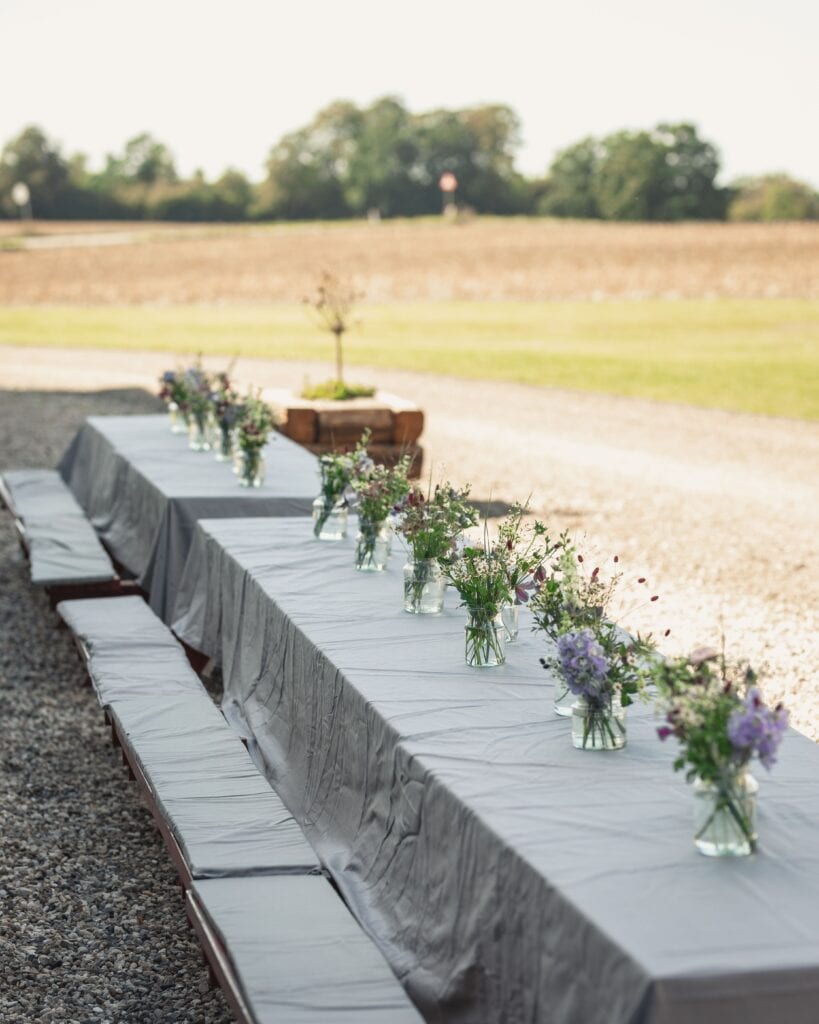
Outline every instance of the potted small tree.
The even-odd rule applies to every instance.
[[[323,270],[315,292],[303,299],[320,326],[334,337],[335,378],[315,386],[306,386],[301,395],[306,399],[327,399],[344,401],[356,398],[371,397],[375,394],[375,387],[363,385],[347,385],[344,380],[343,339],[352,324],[352,316],[355,305],[363,297],[351,283],[327,270]]]

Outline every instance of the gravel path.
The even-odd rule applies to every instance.
[[[68,633],[60,630],[43,594],[32,590],[6,511],[0,512],[0,901],[0,1023],[15,1024],[226,1024],[233,1019],[219,990],[210,990],[196,939],[188,929],[176,875],[150,817],[109,742],[99,706],[88,688]],[[154,404],[143,392],[112,392],[95,395],[0,394],[0,466],[52,466],[86,415],[152,411]]]

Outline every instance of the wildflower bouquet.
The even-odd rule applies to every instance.
[[[398,531],[411,552],[411,558],[404,570],[404,609],[413,613],[436,613],[442,610],[445,584],[439,561],[450,557],[455,547],[456,539],[463,530],[477,523],[477,512],[468,502],[470,486],[457,490],[447,482],[436,486],[427,498],[418,487],[411,488],[394,510]]]
[[[504,644],[505,640],[504,629],[500,619],[501,608],[509,601],[508,567],[503,546],[491,544],[485,527],[483,544],[479,546],[465,546],[460,553],[440,560],[444,577],[459,593],[462,606],[467,609],[469,618],[466,628],[466,663],[477,667],[502,664],[505,660]]]
[[[256,487],[261,486],[264,468],[262,451],[276,422],[275,416],[271,408],[261,399],[260,395],[251,392],[244,401],[241,413],[237,421],[237,438],[241,460],[241,467],[238,480],[242,486]]]
[[[186,390],[182,372],[178,370],[168,370],[163,373],[159,380],[160,385],[159,394],[160,399],[169,405],[172,403],[179,408],[186,397]]]
[[[366,430],[352,452],[334,452],[321,455],[319,459],[319,469],[321,480],[321,492],[313,504],[314,533],[317,538],[328,539],[336,539],[336,535],[321,537],[329,518],[335,513],[343,510],[345,518],[348,506],[348,493],[354,474],[363,472],[373,469],[375,464],[369,457],[366,449],[372,432]]]
[[[411,458],[404,455],[394,467],[376,465],[369,459],[362,459],[353,465],[350,482],[359,519],[359,532],[356,551],[356,568],[384,568],[389,552],[389,535],[384,538],[384,534],[389,528],[387,521],[394,507],[401,502],[409,490],[408,474]],[[374,559],[380,536],[383,558]]]
[[[713,855],[750,853],[756,848],[754,801],[757,786],[745,769],[755,756],[768,771],[774,765],[779,745],[787,728],[788,714],[780,703],[772,709],[765,704],[757,684],[758,676],[748,664],[730,664],[723,653],[701,648],[688,657],[655,664],[652,675],[666,708],[666,722],[657,730],[661,740],[675,736],[682,747],[674,763],[674,770],[686,770],[687,781],[694,782],[698,797],[695,842],[702,852]]]
[[[616,624],[613,606],[615,595],[623,579],[618,556],[614,556],[611,571],[604,572],[598,565],[588,574],[583,554],[577,554],[564,535],[562,552],[531,602],[535,623],[556,641],[555,655],[540,660],[544,668],[555,670],[558,677],[555,693],[555,712],[573,718],[573,739],[576,746],[593,749],[617,749],[625,745],[624,709],[643,688],[655,647],[651,636],[631,636]],[[639,590],[647,586],[647,578],[641,577],[632,582]],[[659,599],[653,594],[646,603],[651,604]],[[633,614],[636,609],[632,608],[624,614]]]
[[[182,376],[182,386],[184,390],[184,396],[180,405],[204,427],[206,418],[210,409],[211,395],[210,377],[202,367],[201,362],[197,360],[197,363],[185,370]]]
[[[477,511],[468,502],[470,491],[469,485],[458,491],[447,482],[436,485],[428,499],[418,487],[411,488],[403,499],[395,508],[398,523],[397,530],[404,538],[411,551],[414,560],[421,561],[443,558],[452,552],[456,539],[463,530],[475,525],[478,517]]]
[[[217,438],[217,458],[221,460],[229,459],[232,453],[232,432],[243,411],[243,407],[238,394],[231,383],[228,373],[222,372],[216,374],[212,384],[211,397],[211,411],[218,431]]]
[[[508,642],[515,642],[519,631],[519,610],[547,580],[547,563],[566,541],[563,534],[556,543],[549,538],[545,524],[539,521],[526,524],[524,518],[528,512],[527,505],[515,504],[498,528],[497,549],[505,565],[509,594],[501,612]],[[554,573],[556,566],[552,564],[550,572]]]
[[[544,667],[556,668],[567,689],[578,700],[572,705],[573,739],[575,746],[585,749],[619,749],[625,745],[626,733],[624,710],[642,690],[645,682],[647,656],[653,649],[651,642],[638,636],[636,640],[623,634],[613,623],[601,622],[596,630],[586,627],[571,629],[561,634],[557,641],[556,658],[540,660]]]
[[[498,541],[496,547],[504,563],[510,600],[516,605],[527,604],[533,593],[546,578],[545,562],[560,548],[564,538],[555,543],[550,540],[545,524],[537,520],[528,525],[523,522],[528,513],[528,506],[516,503],[498,527]]]

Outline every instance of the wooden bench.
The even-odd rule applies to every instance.
[[[371,940],[366,935],[327,880],[315,877],[256,877],[195,881],[186,895],[187,914],[200,939],[213,972],[239,1021],[248,1024],[418,1024],[423,1020]]]
[[[70,597],[97,594],[115,596],[133,591],[133,584],[121,579],[92,526],[59,474],[53,470],[28,469],[5,472],[0,478],[0,496],[12,515],[22,549],[30,563],[31,583],[47,590],[53,603]]]
[[[61,602],[57,610],[74,635],[91,680],[126,763],[156,821],[184,887],[194,879],[237,875],[321,873],[320,863],[295,822],[209,696],[173,635],[139,597],[124,597],[114,601],[102,598]]]
[[[246,1024],[339,1024],[418,1024],[422,1020],[378,951],[343,904],[299,828],[208,695],[175,637],[139,597],[124,597],[114,601],[105,598],[65,601],[57,606],[58,613],[70,629],[125,761],[156,821],[184,887],[189,918],[200,939],[214,979],[220,983],[238,1019]]]

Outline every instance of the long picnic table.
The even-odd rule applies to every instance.
[[[176,588],[186,560],[195,522],[201,518],[273,516],[308,516],[318,488],[317,460],[312,454],[282,435],[275,435],[263,451],[267,466],[264,484],[258,489],[241,489],[229,463],[216,461],[212,453],[191,451],[186,436],[171,434],[167,417],[162,415],[90,416],[68,447],[57,468],[106,545],[121,565],[134,574],[149,596],[151,608],[167,622],[173,610]]]
[[[221,663],[225,686],[224,709],[250,733],[270,778],[344,894],[430,1022],[485,1024],[816,1024],[819,1005],[819,747],[790,730],[774,773],[759,771],[761,852],[747,859],[713,860],[698,855],[692,843],[692,793],[671,769],[673,746],[657,741],[651,707],[629,708],[627,749],[594,754],[571,748],[568,722],[552,714],[554,679],[537,664],[547,642],[524,627],[503,668],[471,669],[463,663],[465,617],[450,591],[443,616],[410,616],[402,611],[400,549],[381,575],[353,570],[353,542],[320,543],[303,519],[227,519],[198,521],[176,600],[172,624],[179,637]]]

